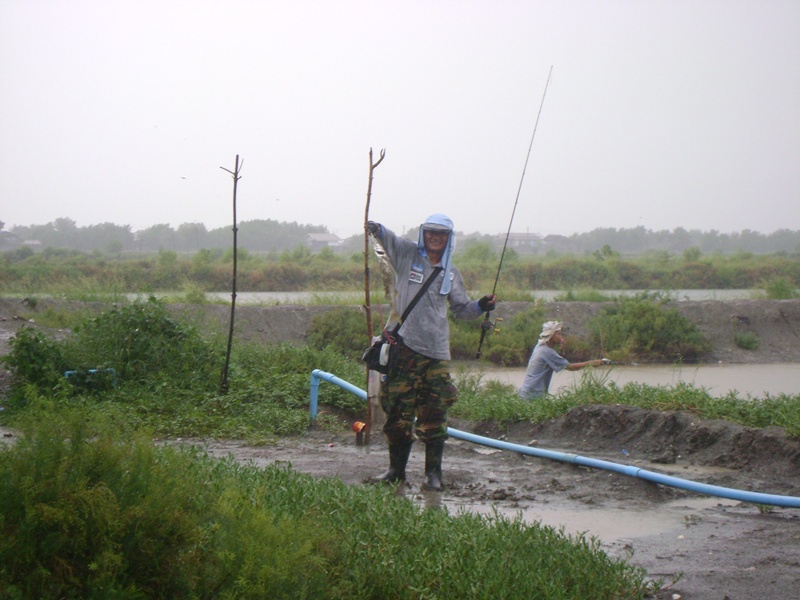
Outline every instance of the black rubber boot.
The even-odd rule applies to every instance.
[[[384,473],[369,480],[375,483],[387,483],[392,484],[406,480],[406,467],[410,454],[412,444],[412,440],[406,440],[399,442],[390,444],[389,448],[390,468]]]
[[[445,440],[441,439],[430,442],[426,444],[425,472],[426,480],[422,487],[426,491],[442,492],[442,457]]]

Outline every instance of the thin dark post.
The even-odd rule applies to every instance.
[[[220,394],[223,395],[227,394],[229,387],[228,375],[234,330],[234,321],[236,296],[237,270],[237,235],[238,231],[236,210],[237,202],[237,186],[239,178],[240,166],[239,155],[236,155],[235,168],[233,172],[223,167],[219,167],[232,175],[234,180],[233,189],[233,262],[232,285],[230,318],[229,329],[225,362],[221,373],[220,388]]]
[[[368,341],[368,345],[372,343],[372,339],[374,334],[373,329],[371,313],[370,290],[369,256],[369,233],[368,229],[369,213],[374,169],[382,162],[385,156],[385,149],[381,150],[379,159],[373,163],[373,151],[370,147],[369,156],[369,166],[368,185],[364,221],[364,269],[365,309],[367,325]],[[364,443],[369,444],[372,419],[372,404],[369,397],[370,389],[370,372],[368,368],[366,370],[366,388],[368,391],[368,396],[366,416],[366,424],[363,431],[363,435]]]

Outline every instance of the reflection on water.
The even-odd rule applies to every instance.
[[[553,375],[550,390],[553,395],[566,388],[580,385],[583,376],[595,376],[601,381],[612,382],[621,387],[628,383],[636,383],[654,386],[673,386],[679,383],[687,383],[707,390],[712,396],[721,397],[734,390],[741,397],[785,394],[792,395],[800,394],[800,364],[792,363],[747,365],[740,364],[686,365],[678,366],[615,366],[579,371],[563,371]],[[525,368],[506,369],[495,368],[484,370],[484,379],[496,380],[519,387],[523,380]],[[457,366],[453,373],[460,372]]]

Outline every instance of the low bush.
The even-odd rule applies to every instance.
[[[738,333],[734,335],[734,343],[740,348],[753,351],[757,350],[760,345],[760,341],[757,335],[751,332],[744,332],[742,333]]]
[[[777,300],[782,300],[800,297],[797,289],[787,277],[774,277],[762,283],[768,299]]]
[[[3,360],[14,376],[11,393],[0,416],[9,421],[26,409],[52,401],[62,405],[89,404],[102,413],[164,435],[214,435],[255,440],[304,431],[308,425],[309,382],[312,369],[323,369],[357,383],[367,375],[362,366],[331,349],[318,350],[287,345],[261,346],[247,342],[233,345],[227,395],[218,390],[222,363],[222,340],[202,338],[197,330],[171,318],[162,303],[152,300],[112,309],[79,323],[73,336],[58,342],[33,329],[23,328],[10,340],[11,351]],[[335,386],[323,386],[319,393],[319,402],[349,414],[363,414],[363,402]]]
[[[669,297],[659,293],[643,293],[632,297],[617,298],[611,305],[602,307],[600,314],[592,318],[588,324],[591,344],[600,347],[605,355],[622,362],[631,360],[648,361],[667,360],[692,362],[711,350],[710,344],[695,325],[687,319],[675,308],[669,306]]]

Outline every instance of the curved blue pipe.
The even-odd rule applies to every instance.
[[[744,502],[793,508],[800,508],[800,497],[786,496],[739,490],[701,483],[658,473],[632,466],[556,451],[529,447],[473,434],[448,427],[447,432],[451,437],[486,446],[588,467],[602,469],[668,486],[717,497],[726,498]],[[363,399],[367,398],[366,392],[347,382],[327,372],[314,370],[311,375],[311,418],[315,419],[317,412],[317,394],[320,379],[330,382],[346,390]]]

